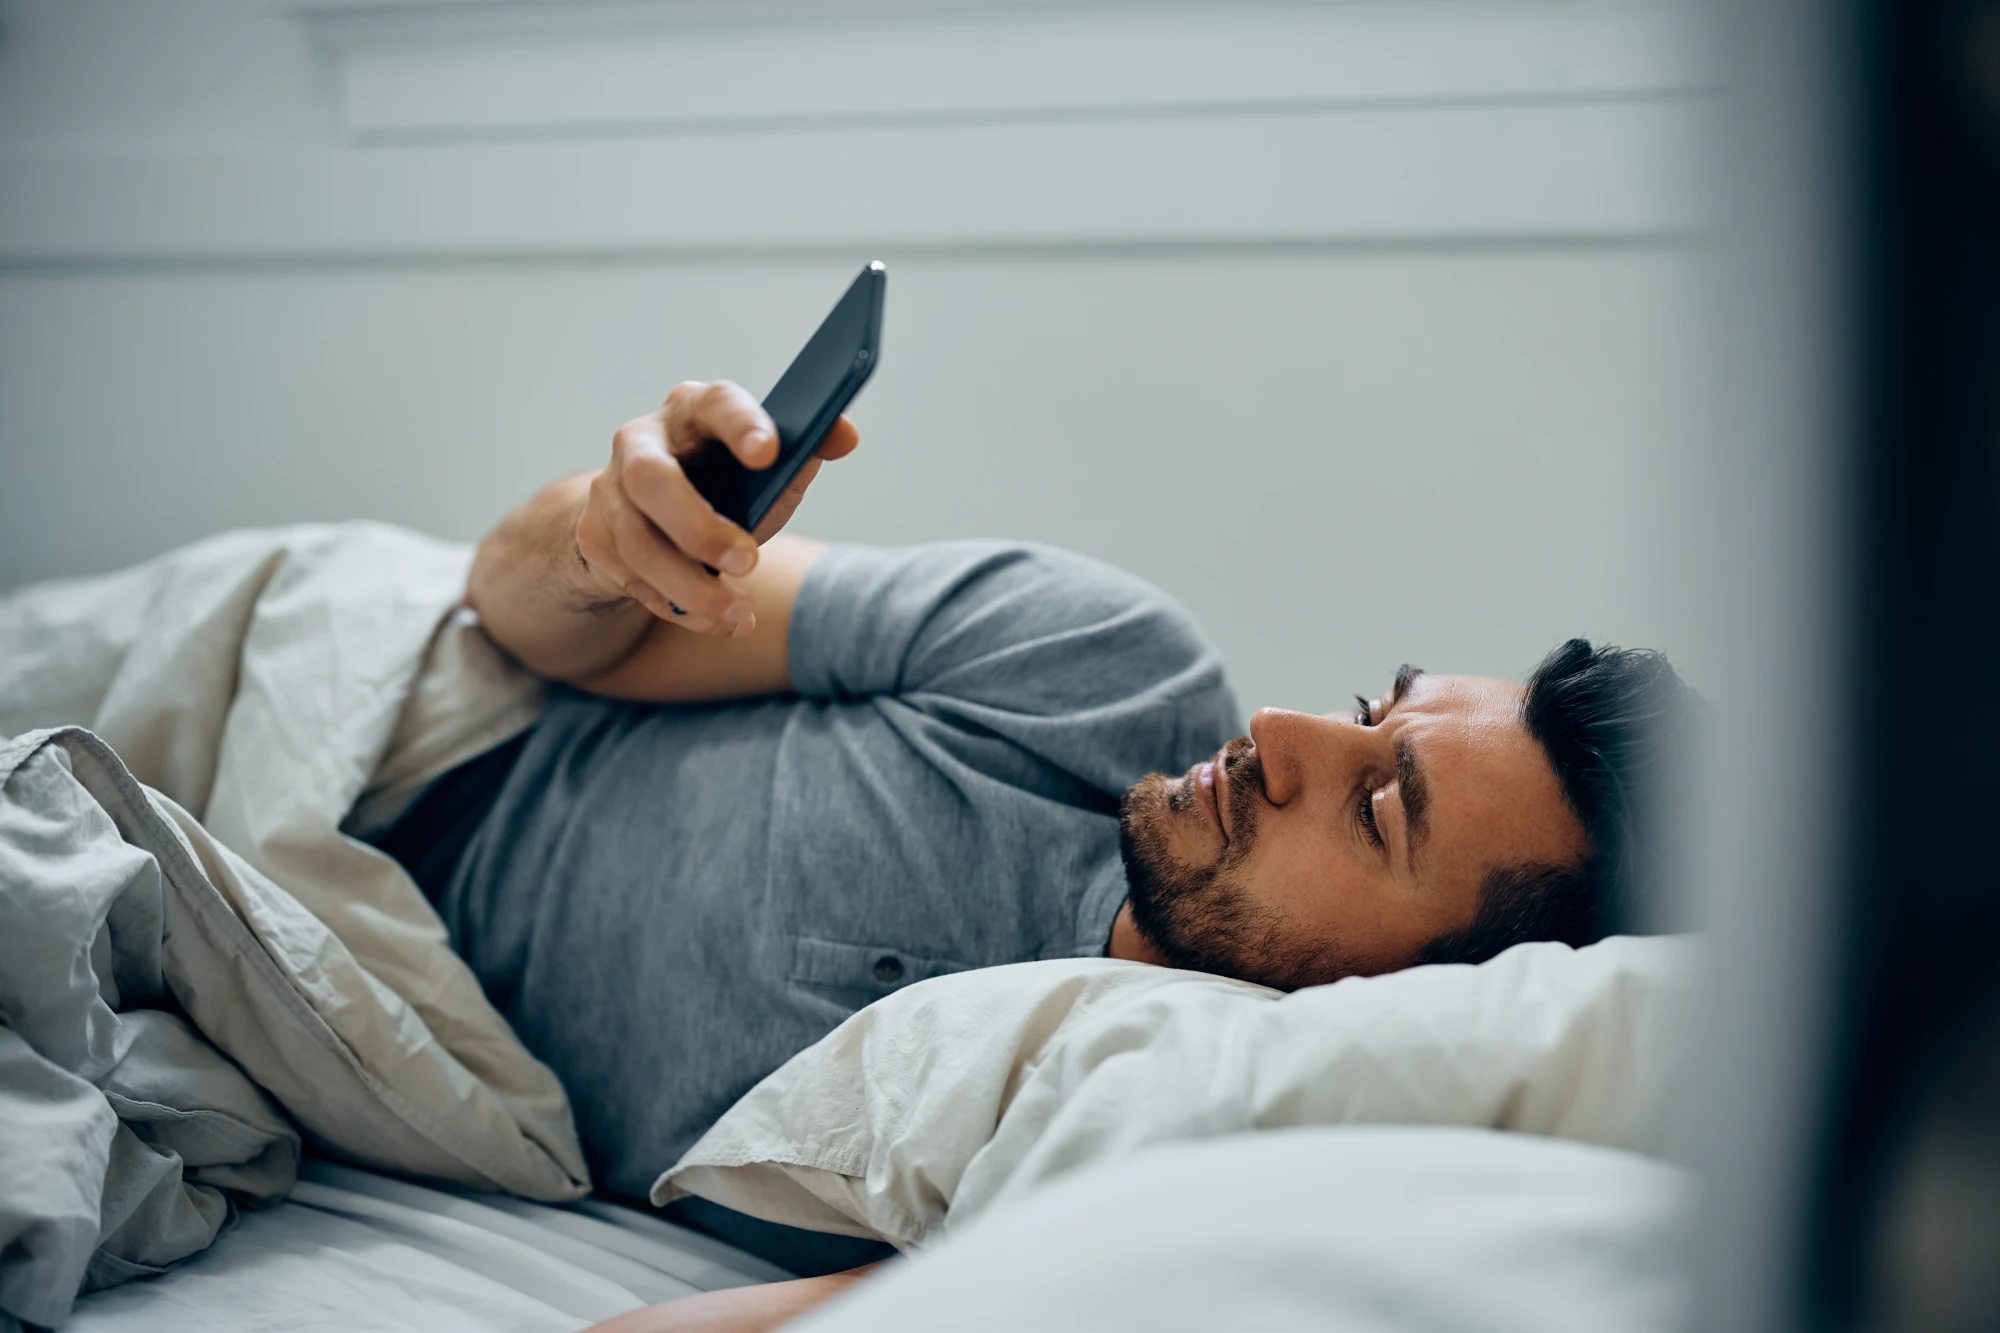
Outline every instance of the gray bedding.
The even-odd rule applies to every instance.
[[[242,1071],[179,1016],[175,988],[189,982],[183,966],[197,951],[169,955],[169,937],[202,902],[177,894],[160,861],[186,852],[107,748],[84,732],[30,735],[0,747],[0,1075],[0,1306],[33,1324],[61,1325],[78,1293],[161,1272],[208,1245],[235,1220],[237,1199],[274,1199],[290,1191],[296,1177],[301,1136]],[[236,922],[218,896],[208,907]],[[239,945],[256,945],[238,922]]]
[[[242,1205],[289,1192],[303,1142],[362,1165],[547,1201],[575,1200],[591,1187],[563,1089],[494,1012],[421,893],[392,859],[344,832],[343,821],[383,818],[434,774],[526,725],[540,706],[540,685],[503,659],[457,605],[470,552],[374,524],[232,533],[102,578],[37,585],[0,596],[0,1323],[63,1324],[78,1293],[171,1269],[228,1230]]]

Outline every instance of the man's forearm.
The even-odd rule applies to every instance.
[[[669,702],[708,701],[789,690],[788,625],[800,582],[824,547],[779,536],[823,462],[854,450],[855,428],[842,417],[776,499],[752,534],[717,512],[681,467],[682,456],[720,441],[746,468],[766,468],[774,462],[779,438],[770,417],[741,386],[719,382],[678,384],[658,410],[623,424],[613,435],[610,461],[604,468],[552,482],[510,515],[481,543],[468,582],[467,600],[493,639],[537,673],[615,698]]]
[[[576,523],[593,474],[582,474],[552,483],[510,515],[480,545],[468,583],[467,598],[491,637],[536,673],[614,698],[660,702],[703,702],[789,691],[789,629],[794,602],[806,572],[824,549],[824,544],[780,534],[764,544],[754,570],[731,583],[754,610],[755,628],[740,636],[695,633],[660,619],[634,600],[618,598],[592,577],[576,546]]]
[[[587,1333],[768,1333],[820,1306],[883,1266],[884,1261],[841,1272],[818,1277],[714,1291],[632,1311],[592,1327]]]
[[[574,534],[592,474],[582,473],[553,482],[509,515],[480,544],[468,582],[467,602],[479,615],[487,633],[532,670],[551,679],[578,682],[614,669],[638,648],[658,621],[635,600],[611,596],[593,581],[578,552]]]

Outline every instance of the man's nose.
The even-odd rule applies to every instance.
[[[1367,733],[1354,722],[1340,715],[1318,715],[1277,708],[1262,708],[1253,715],[1249,730],[1261,763],[1266,797],[1275,805],[1284,805],[1301,791],[1314,771],[1340,766],[1344,757],[1366,739]]]

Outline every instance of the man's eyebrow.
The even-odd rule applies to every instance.
[[[1401,701],[1417,676],[1423,674],[1423,668],[1406,663],[1398,668],[1387,706],[1392,708]]]
[[[1405,813],[1406,835],[1406,857],[1412,876],[1416,873],[1416,858],[1429,833],[1428,818],[1430,795],[1425,774],[1418,764],[1408,738],[1400,737],[1395,746],[1396,769],[1400,799]]]

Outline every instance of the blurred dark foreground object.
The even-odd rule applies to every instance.
[[[1856,685],[1841,861],[1850,876],[1836,914],[1839,953],[1830,1106],[1814,1195],[1806,1200],[1806,1327],[1940,1333],[2000,1328],[2000,852],[2000,711],[1992,697],[2000,604],[2000,34],[1997,0],[1843,4],[1850,82],[1857,268],[1853,304],[1853,538],[1857,581],[1849,621]]]

